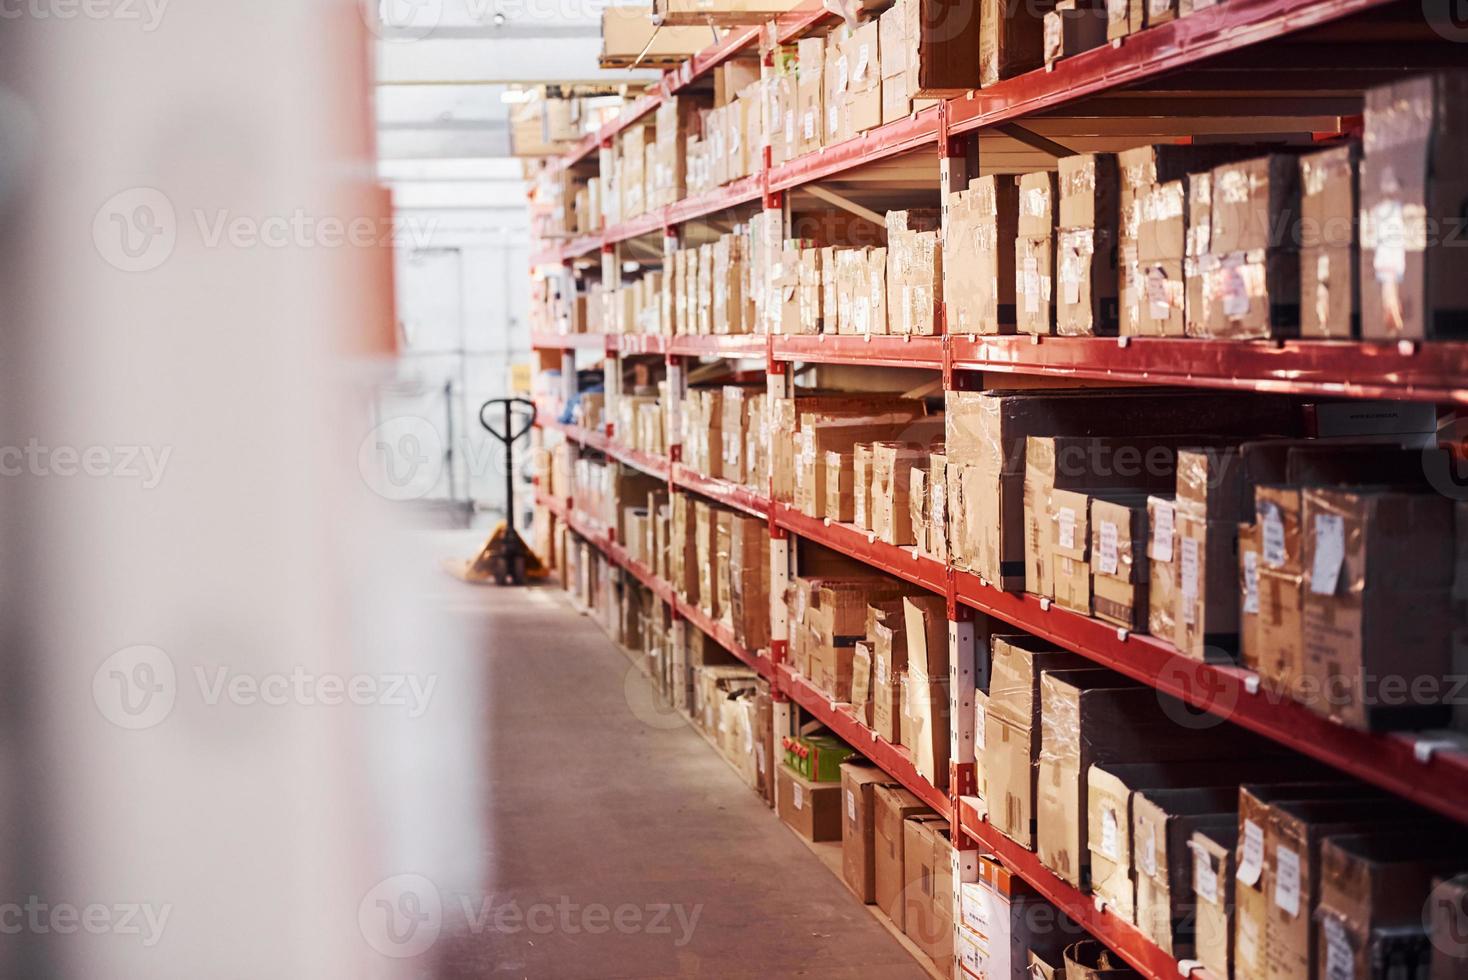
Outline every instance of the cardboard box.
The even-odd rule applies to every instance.
[[[1460,163],[1468,153],[1468,73],[1441,71],[1367,90],[1364,117],[1364,149],[1360,172],[1361,335],[1367,339],[1462,339],[1468,332],[1468,285],[1453,238],[1441,233],[1429,240],[1427,228],[1455,227],[1468,203],[1468,182]]]
[[[905,930],[905,823],[908,818],[931,812],[913,793],[899,786],[878,784],[873,789],[874,833],[875,853],[874,869],[876,903],[897,928]]]
[[[1381,833],[1329,837],[1322,842],[1320,857],[1320,893],[1315,915],[1319,923],[1315,960],[1321,976],[1369,976],[1381,972],[1378,963],[1400,964],[1410,975],[1426,976],[1437,952],[1432,946],[1424,906],[1433,891],[1434,880],[1456,871],[1464,861],[1462,842],[1445,841],[1434,834]],[[1447,943],[1447,952],[1461,948],[1461,939],[1458,944]]]
[[[1300,331],[1298,234],[1300,207],[1300,167],[1296,157],[1277,154],[1214,167],[1212,174],[1210,253],[1217,262],[1216,281],[1205,289],[1209,296],[1205,336],[1239,338],[1297,337]]]
[[[965,975],[1000,980],[1024,980],[1029,976],[1044,976],[1029,966],[1030,956],[1060,960],[1065,946],[1084,936],[1084,931],[1053,907],[1030,886],[990,856],[981,853],[978,857],[978,881],[960,883],[959,922],[959,959]]]
[[[1192,854],[1191,879],[1196,911],[1194,943],[1195,956],[1215,977],[1231,976],[1234,932],[1233,911],[1234,866],[1233,858],[1238,839],[1238,828],[1236,823],[1231,828],[1222,826],[1195,830],[1188,842]]]
[[[1180,509],[1175,512],[1177,547],[1176,609],[1173,642],[1180,652],[1194,659],[1206,661],[1225,661],[1233,659],[1232,653],[1237,647],[1239,611],[1237,587],[1237,522],[1202,520]]]
[[[849,114],[845,111],[848,95],[850,68],[845,41],[845,27],[840,27],[830,35],[826,48],[823,72],[824,145],[833,145],[851,137]]]
[[[871,491],[870,529],[885,543],[904,546],[914,544],[908,499],[912,470],[927,463],[928,453],[925,447],[891,442],[875,442],[871,448]]]
[[[892,785],[889,777],[880,769],[862,762],[850,761],[842,764],[843,829],[841,834],[843,853],[843,878],[862,903],[871,904],[876,902],[876,875],[875,871],[876,845],[874,792],[877,785]]]
[[[1260,547],[1258,526],[1253,522],[1240,524],[1238,529],[1239,637],[1240,663],[1247,669],[1257,672],[1261,654],[1260,631]]]
[[[1444,699],[1452,660],[1451,592],[1454,566],[1454,516],[1450,500],[1436,494],[1306,488],[1303,495],[1302,525],[1304,581],[1303,626],[1303,675],[1320,694],[1305,701],[1312,710],[1354,728],[1366,730],[1405,727],[1432,727],[1448,723],[1450,711]]]
[[[1015,244],[1016,266],[1017,328],[1021,333],[1044,334],[1053,333],[1055,312],[1054,257],[1058,194],[1056,173],[1046,171],[1021,175],[1018,179],[1019,205]]]
[[[1103,45],[1107,39],[1107,5],[1101,0],[1062,0],[1044,16],[1044,60],[1047,66],[1057,61]]]
[[[1059,159],[1058,181],[1059,208],[1056,256],[1056,330],[1063,335],[1115,336],[1118,328],[1118,266],[1119,174],[1115,154],[1077,154]]]
[[[1036,794],[1040,743],[1040,706],[1039,689],[1041,672],[1095,668],[1077,655],[1051,648],[1046,642],[1027,636],[994,637],[990,689],[984,723],[984,758],[986,790],[990,822],[1007,837],[1028,848],[1034,848]]]
[[[936,309],[942,282],[941,250],[938,238],[939,214],[935,211],[892,211],[887,213],[887,252],[886,291],[889,333],[931,335],[937,332]]]
[[[954,938],[953,912],[955,903],[946,827],[948,822],[939,816],[910,816],[904,823],[904,853],[903,932],[931,958],[940,971],[951,974]]]
[[[1196,833],[1212,831],[1228,834],[1237,832],[1237,786],[1230,785],[1195,788],[1137,790],[1132,799],[1132,829],[1133,859],[1137,883],[1137,924],[1146,935],[1173,957],[1194,956],[1201,912],[1195,910],[1194,876],[1196,857],[1188,845]]]
[[[1016,332],[1014,250],[1010,243],[1015,240],[1018,211],[1018,186],[1005,176],[989,175],[971,180],[967,190],[951,193],[947,199],[948,222],[945,228],[943,248],[943,289],[948,332],[958,334],[994,334]]]
[[[1147,588],[1149,563],[1145,553],[1148,540],[1147,496],[1123,498],[1094,497],[1091,501],[1091,544],[1092,604],[1096,617],[1134,631],[1146,630],[1149,609]]]
[[[890,621],[876,623],[868,630],[873,639],[873,727],[879,736],[893,745],[902,744],[902,718],[904,706],[901,699],[901,678],[906,676],[907,654],[905,623],[899,615]]]
[[[1300,157],[1301,216],[1300,265],[1302,337],[1348,339],[1358,335],[1360,324],[1360,289],[1356,248],[1357,174],[1360,150],[1354,143]]]
[[[929,595],[903,598],[908,662],[907,678],[908,692],[906,717],[911,723],[903,727],[902,744],[912,750],[914,765],[919,773],[936,787],[945,789],[949,780],[950,712],[948,663],[948,629],[944,599]]]
[[[1044,17],[1054,4],[1045,0],[1032,4],[1014,4],[996,0],[982,0],[978,8],[980,77],[981,86],[987,87],[1007,78],[1040,67],[1044,62]]]
[[[851,453],[827,451],[825,455],[825,494],[824,505],[815,516],[828,518],[835,521],[850,522],[854,516],[853,457]]]
[[[1051,505],[1047,519],[1051,547],[1050,552],[1053,574],[1054,597],[1058,605],[1087,616],[1091,615],[1090,564],[1089,497],[1084,493],[1057,489],[1050,492]]]
[[[1106,36],[1108,40],[1117,40],[1144,28],[1144,0],[1106,0],[1107,12],[1107,27]]]
[[[1223,750],[1238,754],[1236,740],[1225,749],[1213,732],[1184,727],[1173,721],[1163,706],[1164,696],[1150,688],[1137,688],[1117,674],[1095,676],[1073,671],[1041,675],[1041,753],[1039,767],[1037,810],[1037,850],[1042,863],[1077,888],[1089,886],[1088,775],[1093,764],[1139,761],[1164,762],[1186,759],[1218,758]]]
[[[853,522],[860,528],[870,530],[872,526],[871,479],[872,445],[859,443],[853,447]]]
[[[847,81],[846,120],[842,126],[848,136],[858,134],[882,124],[881,77],[879,51],[879,21],[872,20],[853,30],[843,47],[849,72]]]
[[[850,702],[864,725],[873,728],[873,658],[869,643],[858,642],[853,648],[851,694]]]
[[[781,764],[777,771],[776,791],[777,809],[782,820],[803,837],[814,842],[840,840],[842,831],[842,786],[838,784],[811,782]]]

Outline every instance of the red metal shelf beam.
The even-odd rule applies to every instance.
[[[799,536],[860,560],[881,571],[944,596],[949,590],[948,571],[945,565],[933,558],[915,553],[913,548],[896,546],[877,540],[874,534],[851,525],[809,517],[786,503],[774,503],[775,525]]]
[[[1117,953],[1149,980],[1178,980],[1180,973],[1178,961],[1163,951],[1133,925],[1109,911],[1097,909],[1092,897],[1077,890],[1040,863],[1038,856],[1005,837],[978,814],[973,797],[959,799],[958,812],[959,824],[964,833],[995,854],[1008,869],[1023,879],[1092,935]]]
[[[756,517],[765,518],[769,516],[770,503],[767,497],[751,489],[729,481],[702,475],[682,464],[674,463],[672,470],[672,486],[678,489],[689,491]]]
[[[779,666],[779,687],[794,701],[862,755],[877,765],[935,810],[947,818],[950,814],[950,805],[945,791],[939,790],[918,772],[909,751],[884,740],[857,717],[851,705],[835,701],[786,664]]]
[[[1050,605],[1047,610],[1035,596],[1007,593],[985,586],[971,573],[956,572],[954,578],[957,601],[1059,645],[1175,697],[1200,710],[1198,714],[1189,713],[1188,723],[1196,727],[1228,721],[1461,822],[1468,822],[1468,756],[1452,751],[1434,752],[1424,762],[1417,757],[1418,740],[1409,734],[1360,732],[1329,721],[1300,704],[1260,688],[1250,694],[1254,676],[1239,667],[1203,663],[1178,653],[1173,647],[1151,636],[1125,633],[1106,623]]]
[[[606,351],[607,347],[607,335],[596,333],[561,334],[542,332],[531,334],[531,348],[536,349],[594,349]]]
[[[875,335],[869,337],[849,335],[817,334],[813,335],[782,335],[773,339],[773,356],[774,360],[834,364],[852,364],[891,367],[911,367],[941,369],[943,364],[945,339],[941,336]]]
[[[1275,341],[1232,341],[1183,338],[1115,338],[1000,336],[954,336],[947,338],[953,368],[1082,378],[1339,396],[1396,398],[1440,402],[1468,402],[1468,344],[1454,342],[1413,344],[1307,340]]]
[[[677,599],[674,606],[679,615],[764,678],[777,685],[775,666],[768,656],[756,651],[750,651],[738,643],[731,628],[726,624],[711,619],[698,607]]]
[[[769,354],[770,336],[763,334],[737,334],[733,335],[677,335],[668,338],[667,350],[669,354],[684,356],[714,356],[739,359],[748,358],[764,358]]]

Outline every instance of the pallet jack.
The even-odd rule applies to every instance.
[[[490,399],[481,406],[479,420],[486,431],[504,445],[506,450],[506,520],[496,526],[489,539],[473,560],[456,564],[449,572],[466,582],[483,583],[491,581],[499,585],[524,585],[529,580],[541,580],[548,577],[549,570],[526,544],[514,526],[515,492],[514,443],[530,431],[538,417],[535,403],[523,398]],[[498,430],[486,414],[494,406],[504,406],[504,428]]]

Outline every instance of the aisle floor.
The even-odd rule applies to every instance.
[[[818,857],[767,809],[698,733],[658,703],[650,684],[590,618],[577,613],[558,586],[506,591],[451,583],[450,615],[470,617],[483,633],[481,751],[489,771],[483,780],[483,886],[504,929],[455,920],[454,909],[445,908],[444,935],[435,948],[435,978],[509,976],[560,980],[697,977],[737,980],[811,976],[873,980],[917,980],[928,975]]]

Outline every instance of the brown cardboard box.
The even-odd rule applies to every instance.
[[[1044,53],[1044,16],[1054,5],[1046,0],[1032,4],[1014,4],[996,0],[983,0],[978,8],[980,76],[981,86],[988,87],[1004,79],[1042,66]]]
[[[1431,833],[1332,836],[1322,841],[1320,855],[1320,894],[1315,916],[1319,923],[1315,957],[1320,976],[1372,976],[1381,962],[1400,964],[1409,975],[1426,976],[1430,970],[1433,951],[1424,909],[1436,878],[1459,870],[1465,859],[1462,843],[1444,840]],[[1448,943],[1448,951],[1461,947]]]
[[[1091,612],[1090,567],[1090,537],[1089,522],[1090,500],[1085,493],[1057,489],[1050,492],[1050,507],[1047,523],[1050,538],[1054,596],[1058,606],[1089,616]]]
[[[1239,606],[1237,598],[1237,523],[1228,521],[1210,521],[1199,519],[1179,508],[1175,514],[1177,546],[1177,599],[1173,642],[1180,652],[1194,659],[1206,661],[1229,661],[1237,645]]]
[[[1094,670],[1086,660],[1068,652],[1053,649],[1045,642],[1029,636],[1010,636],[993,638],[989,699],[985,715],[985,774],[990,822],[1003,834],[1025,847],[1034,848],[1036,780],[1040,743],[1040,682],[1041,672],[1083,669]]]
[[[1462,338],[1468,331],[1468,277],[1463,276],[1458,243],[1440,229],[1455,226],[1468,203],[1468,178],[1460,164],[1468,152],[1468,73],[1441,71],[1367,90],[1364,119],[1364,150],[1360,173],[1361,223],[1361,335],[1367,339]],[[1427,228],[1436,226],[1440,233],[1429,240]]]
[[[1107,12],[1107,27],[1106,36],[1108,40],[1117,40],[1144,28],[1144,0],[1106,0]]]
[[[1259,527],[1254,523],[1241,523],[1238,528],[1239,635],[1240,664],[1247,669],[1257,671],[1261,653],[1260,630],[1260,556]]]
[[[1147,496],[1135,496],[1122,499],[1092,498],[1090,523],[1091,535],[1092,606],[1096,617],[1134,631],[1146,630],[1148,616],[1148,562],[1145,552],[1148,540]]]
[[[1016,332],[1014,251],[1010,243],[1015,240],[1018,211],[1018,186],[1005,176],[989,175],[971,180],[967,190],[948,194],[948,219],[943,242],[943,290],[948,332],[959,334],[990,334]]]
[[[872,445],[859,443],[853,447],[853,521],[858,527],[870,530],[872,525],[871,477]]]
[[[907,717],[912,724],[903,731],[902,743],[913,751],[914,765],[922,776],[940,789],[947,787],[950,740],[950,711],[948,679],[948,631],[944,599],[934,596],[906,596],[903,601],[908,660],[907,678],[908,688]]]
[[[1077,154],[1060,158],[1058,178],[1059,212],[1056,257],[1056,290],[1057,332],[1063,335],[1115,335],[1118,326],[1117,295],[1117,249],[1119,176],[1115,154]],[[1091,20],[1100,23],[1094,13],[1087,13]]]
[[[803,154],[818,151],[824,143],[824,95],[823,72],[826,38],[817,36],[804,38],[797,42],[799,50],[799,66],[797,76],[796,153]]]
[[[1209,300],[1205,292],[1217,264],[1211,253],[1211,220],[1212,192],[1211,171],[1187,175],[1188,203],[1187,238],[1183,265],[1185,288],[1184,319],[1185,333],[1189,336],[1204,336],[1207,330]]]
[[[1289,801],[1270,804],[1265,836],[1265,878],[1268,898],[1264,931],[1267,980],[1304,980],[1318,975],[1315,956],[1317,927],[1313,917],[1320,894],[1320,858],[1322,841],[1330,835],[1361,832],[1394,824],[1404,826],[1422,817],[1393,800],[1369,801]]]
[[[949,467],[946,454],[934,453],[930,457],[930,466],[928,471],[930,532],[928,542],[930,554],[938,560],[946,563],[948,559],[949,521],[948,517]]]
[[[879,785],[892,785],[890,778],[882,770],[864,762],[851,761],[842,764],[843,827],[842,832],[843,864],[843,879],[864,904],[876,903],[876,884],[875,867],[876,845],[874,802],[874,790]]]
[[[1300,273],[1301,293],[1301,337],[1348,339],[1359,334],[1360,291],[1356,250],[1357,173],[1360,150],[1354,143],[1300,157],[1301,207]]]
[[[1210,297],[1206,326],[1206,336],[1240,338],[1298,337],[1300,328],[1298,235],[1300,200],[1300,168],[1295,157],[1276,154],[1214,167],[1211,178],[1212,189],[1210,251],[1218,263],[1216,283],[1207,288]]]
[[[875,861],[874,866],[876,903],[898,929],[903,929],[905,925],[903,894],[905,885],[905,821],[910,817],[931,812],[914,794],[904,788],[879,784],[873,788]]]
[[[853,457],[851,453],[827,451],[825,455],[825,495],[824,506],[815,516],[828,518],[835,521],[850,522],[854,516]]]
[[[1138,333],[1145,336],[1183,336],[1185,332],[1185,293],[1184,256],[1187,232],[1186,183],[1180,179],[1150,186],[1145,192],[1141,220],[1138,226],[1137,253],[1139,262],[1140,314]]]
[[[1312,710],[1354,728],[1431,727],[1447,723],[1451,711],[1445,703],[1445,677],[1451,669],[1453,621],[1450,596],[1454,569],[1454,516],[1450,500],[1436,494],[1306,488],[1303,497],[1302,525],[1304,581],[1303,626],[1303,675],[1319,693],[1305,701]]]
[[[1222,753],[1239,754],[1237,740],[1218,741],[1215,732],[1183,727],[1171,719],[1163,705],[1165,696],[1150,688],[1137,688],[1118,675],[1095,677],[1069,672],[1041,676],[1041,749],[1037,799],[1038,852],[1041,862],[1076,887],[1086,887],[1089,873],[1087,806],[1087,776],[1094,763],[1139,761],[1164,762],[1182,759],[1217,758]]]
[[[881,77],[879,51],[879,26],[877,20],[872,20],[854,30],[844,45],[848,68],[846,114],[849,121],[849,135],[855,135],[882,124]]]
[[[891,442],[877,442],[872,444],[870,529],[885,543],[903,546],[912,545],[914,541],[909,514],[908,494],[911,486],[910,471],[927,463],[928,453],[925,447]]]
[[[858,642],[853,646],[851,693],[851,703],[862,723],[868,727],[873,727],[872,711],[873,707],[873,661],[871,647],[868,643]]]
[[[772,165],[780,165],[798,155],[799,141],[799,89],[795,74],[775,74],[769,81],[767,87],[767,102],[769,118],[769,144],[771,148]]]
[[[1054,9],[1044,15],[1044,59],[1047,66],[1057,61],[1103,45],[1107,39],[1107,13],[1105,3],[1100,0],[1061,0]]]
[[[887,252],[886,291],[889,333],[931,335],[937,332],[936,308],[942,282],[941,248],[938,239],[938,212],[892,211],[887,214],[888,247]]]
[[[782,820],[803,837],[814,842],[840,840],[842,832],[842,788],[840,784],[811,782],[782,764],[778,767],[776,791],[777,809]]]
[[[1260,673],[1262,683],[1271,690],[1295,697],[1303,674],[1303,575],[1300,530],[1301,491],[1297,486],[1260,486],[1255,488],[1257,507],[1256,525],[1259,537],[1259,608],[1256,626],[1258,636],[1257,655],[1253,665]]]
[[[1054,172],[1045,171],[1021,175],[1018,179],[1019,207],[1015,245],[1016,267],[1017,327],[1021,333],[1046,334],[1053,332],[1055,314],[1054,253],[1058,198],[1057,177]]]
[[[1232,827],[1210,827],[1193,831],[1190,841],[1193,896],[1196,901],[1196,921],[1194,941],[1195,956],[1213,976],[1231,977],[1234,930],[1233,912],[1234,870],[1233,858],[1238,839],[1237,818]]]
[[[1141,790],[1132,798],[1134,863],[1137,881],[1137,925],[1150,938],[1173,957],[1195,956],[1195,943],[1202,912],[1196,909],[1194,886],[1195,855],[1188,844],[1197,832],[1237,833],[1237,787],[1232,785],[1197,788]]]
[[[942,974],[952,975],[954,932],[953,916],[954,894],[946,827],[947,821],[937,816],[908,818],[904,824],[904,854],[903,925],[905,934],[925,952]]]
[[[824,118],[823,129],[824,145],[833,145],[855,135],[849,130],[850,120],[846,108],[848,93],[850,68],[845,43],[845,27],[839,27],[828,37],[823,70],[823,96]]]
[[[804,334],[820,333],[824,328],[826,310],[823,305],[822,274],[822,260],[825,250],[817,248],[801,248],[800,253],[799,292],[799,329],[793,332]]]
[[[918,550],[923,553],[931,553],[929,541],[930,525],[930,515],[928,510],[930,497],[927,484],[927,454],[924,454],[924,459],[909,471],[908,504],[908,516],[911,539]]]

